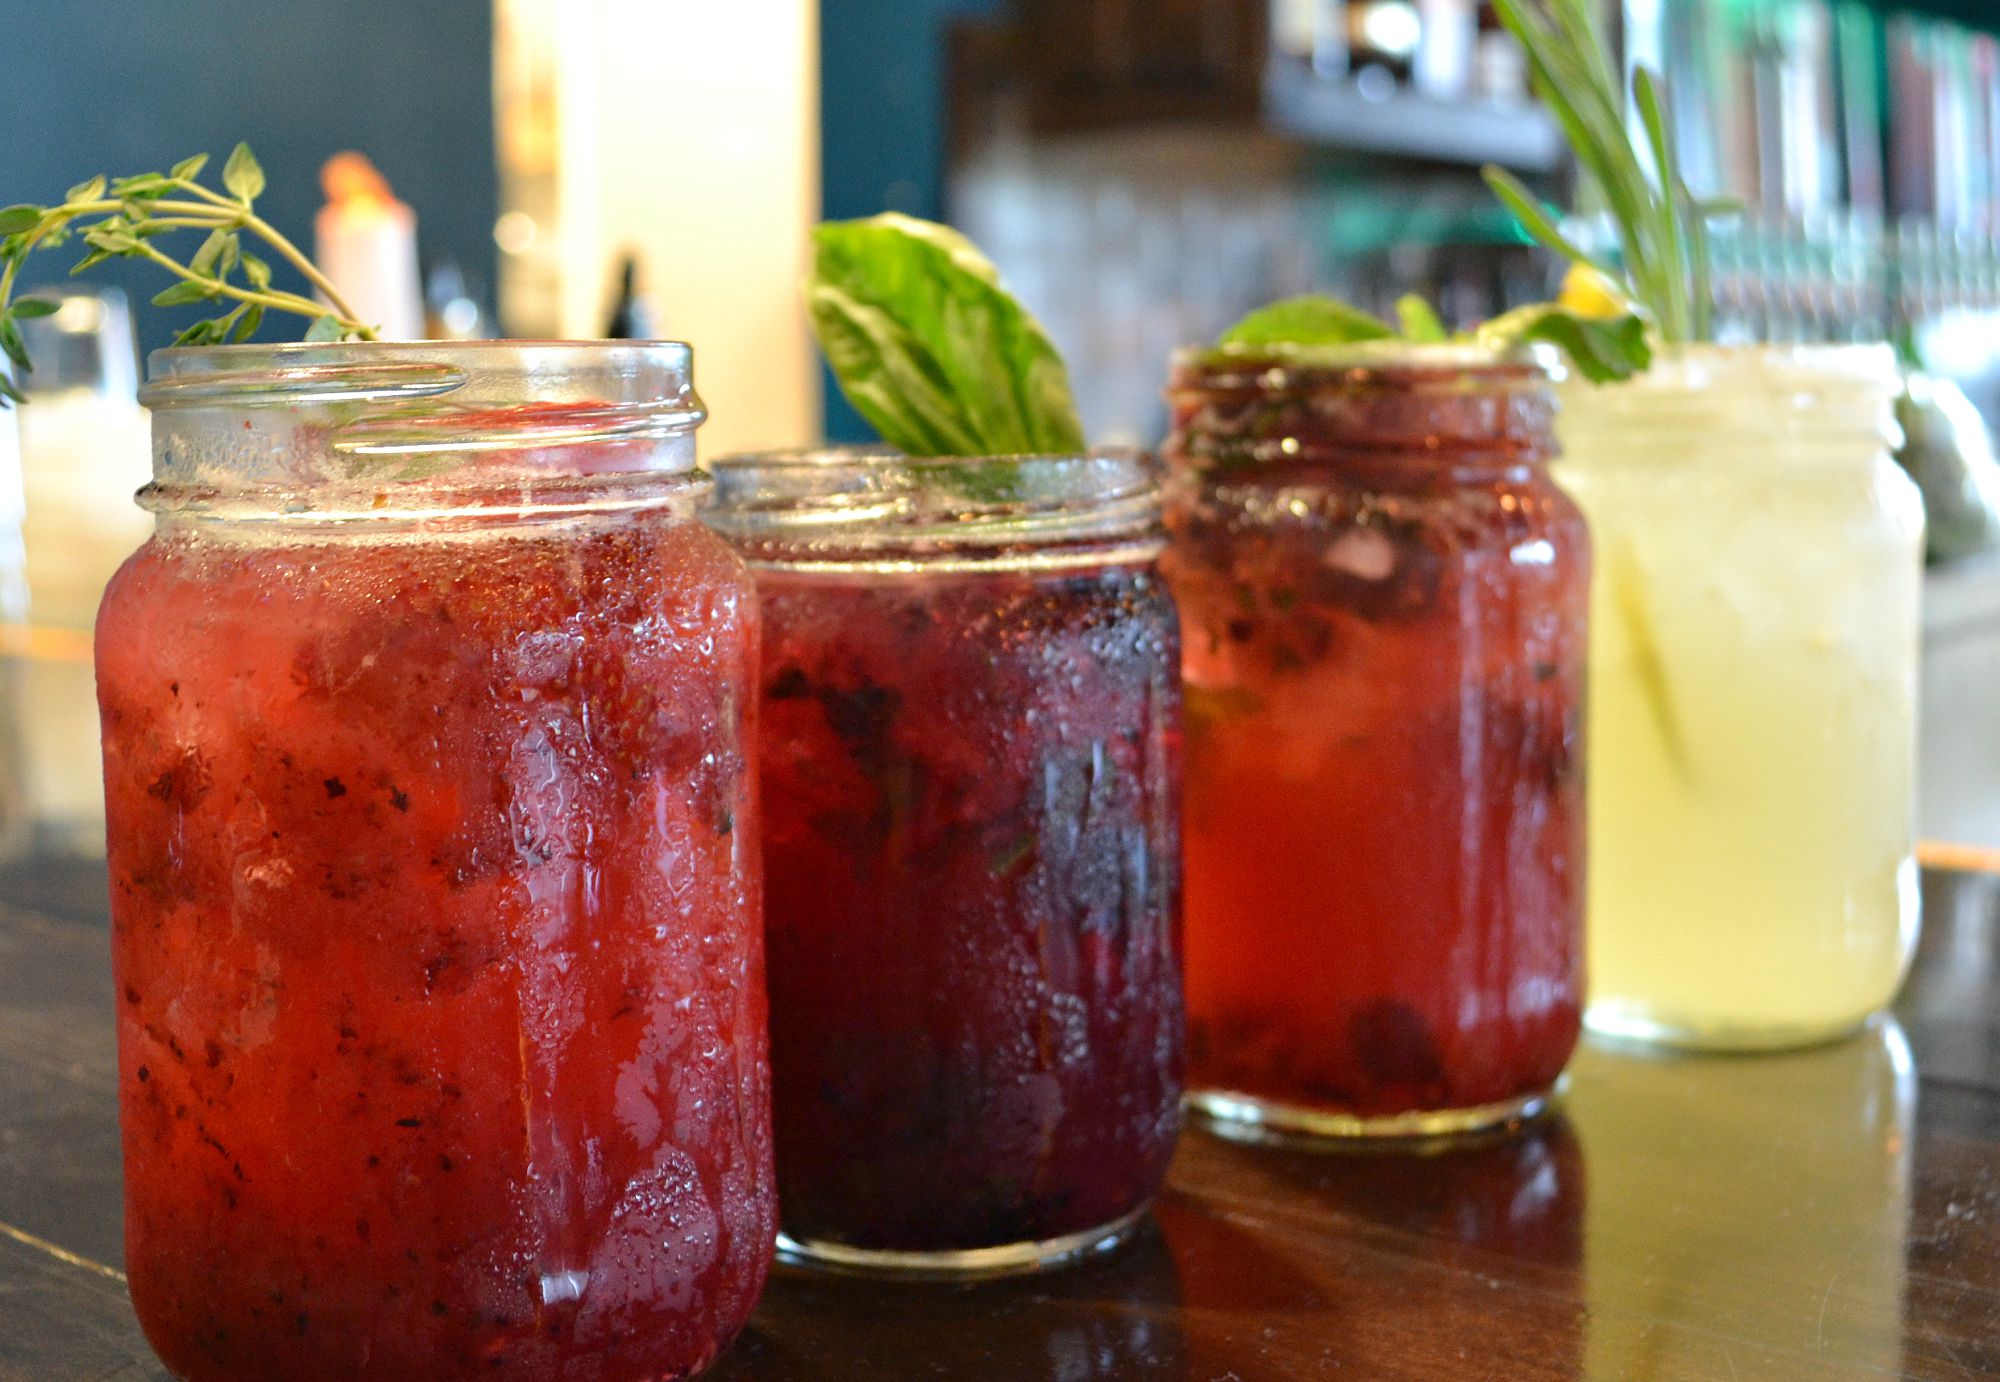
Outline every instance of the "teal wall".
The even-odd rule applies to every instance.
[[[946,171],[945,33],[953,18],[993,14],[1001,8],[1000,0],[821,0],[822,168],[824,215],[830,219],[861,217],[892,209],[935,220],[943,216]],[[847,404],[828,374],[825,378],[827,437],[836,442],[873,440],[873,431]]]
[[[498,200],[492,126],[490,0],[345,0],[303,4],[293,0],[156,0],[111,4],[0,0],[6,74],[0,94],[0,202],[52,202],[89,174],[157,170],[195,151],[214,155],[213,178],[236,140],[251,142],[271,180],[259,209],[284,233],[310,248],[311,216],[321,201],[317,172],[327,155],[348,147],[365,151],[418,212],[425,255],[452,257],[491,289],[496,259],[491,233]],[[164,285],[157,270],[112,262],[93,271],[93,281],[119,284],[141,305]],[[139,311],[142,340],[148,348],[165,344],[181,326],[207,313],[191,307]],[[62,279],[68,264],[54,253],[31,265],[29,284]]]

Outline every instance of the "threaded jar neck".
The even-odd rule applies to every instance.
[[[165,518],[314,522],[383,522],[457,510],[529,512],[566,508],[645,506],[691,492],[703,482],[694,468],[694,432],[706,414],[692,386],[692,353],[680,343],[518,342],[447,343],[401,342],[212,347],[155,351],[141,399],[153,414],[154,476],[139,502]]]
[[[1175,357],[1167,393],[1174,424],[1166,455],[1176,471],[1239,480],[1266,473],[1324,470],[1404,479],[1523,468],[1544,462],[1555,453],[1552,377],[1533,356],[1502,356],[1476,346],[1372,344],[1318,349],[1184,351]]]
[[[1152,560],[1162,544],[1156,467],[1143,453],[1111,449],[1068,455],[916,458],[888,450],[835,448],[729,456],[711,464],[716,486],[703,517],[755,564],[802,567],[920,568],[1077,565]]]

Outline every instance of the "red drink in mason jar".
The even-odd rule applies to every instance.
[[[1209,352],[1182,356],[1173,373],[1168,569],[1185,621],[1189,993],[1193,1103],[1220,1132],[1351,1136],[1437,1135],[1501,1122],[1539,1109],[1568,1059],[1580,1028],[1583,843],[1581,720],[1589,546],[1581,516],[1546,476],[1552,404],[1541,369],[1464,349],[1415,347],[1331,355]]]
[[[766,1273],[774,1226],[754,780],[749,765],[756,629],[752,591],[739,561],[693,520],[692,428],[699,420],[684,346],[255,347],[167,353],[154,359],[157,534],[113,581],[98,622],[132,1295],[149,1338],[176,1374],[195,1379],[402,1377],[643,1379],[686,1376],[714,1357],[746,1320]]]
[[[782,1252],[821,1265],[950,1275],[1025,1269],[1108,1245],[1144,1210],[1160,1183],[1179,1125],[1182,1022],[1178,936],[1177,801],[1178,678],[1175,612],[1157,570],[1157,502],[1149,469],[1132,456],[942,461],[837,453],[724,460],[710,519],[752,559],[765,612],[761,747]]]

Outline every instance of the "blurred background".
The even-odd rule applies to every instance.
[[[1523,58],[1483,0],[396,0],[279,6],[252,0],[156,0],[143,6],[11,6],[0,115],[18,135],[0,144],[0,201],[54,201],[88,173],[145,171],[250,140],[271,177],[261,210],[284,231],[367,282],[379,316],[432,335],[667,335],[696,343],[706,453],[868,435],[817,365],[797,300],[811,222],[893,209],[952,221],[983,244],[1066,353],[1093,437],[1149,445],[1160,438],[1165,357],[1272,297],[1327,290],[1376,309],[1418,290],[1458,325],[1552,293],[1557,266],[1527,245],[1478,179],[1481,162],[1503,163],[1567,206],[1575,193],[1554,124],[1529,96]],[[1990,0],[1605,0],[1605,21],[1620,50],[1667,73],[1680,156],[1698,192],[1735,198],[1744,211],[1720,232],[1716,293],[1727,340],[1896,340],[1920,375],[1904,408],[1912,465],[1931,503],[1934,558],[1926,615],[1922,832],[1929,838],[2000,847],[2000,489],[1990,430],[2000,418],[2000,5]],[[0,746],[0,796],[25,802],[10,829],[94,845],[96,740],[88,671],[90,613],[106,576],[147,527],[123,497],[145,478],[144,420],[133,399],[138,351],[163,345],[200,310],[144,307],[159,283],[113,263],[39,328],[33,405],[0,419],[0,621],[14,676],[0,694],[29,700],[27,743]]]

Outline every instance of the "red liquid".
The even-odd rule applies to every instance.
[[[1369,449],[1362,415],[1287,405],[1203,409],[1213,396],[1181,395],[1176,452],[1226,455],[1218,420],[1303,439],[1304,461],[1242,464],[1184,478],[1170,507],[1168,571],[1184,616],[1188,696],[1186,849],[1191,1086],[1310,1109],[1370,1117],[1498,1104],[1547,1090],[1565,1065],[1580,1029],[1583,824],[1580,735],[1588,563],[1586,530],[1574,506],[1528,461],[1441,446]],[[1446,436],[1480,421],[1453,415],[1478,403],[1400,401],[1399,428],[1430,406]]]
[[[194,1379],[680,1378],[707,1363],[741,1327],[761,1289],[774,1232],[754,802],[743,752],[756,623],[741,565],[694,523],[648,514],[579,535],[273,546],[156,538],[112,582],[99,622],[131,1290],[148,1337],[175,1373]]]
[[[1144,1206],[1159,1186],[1178,1128],[1182,1044],[1174,764],[1178,709],[1174,611],[1156,575],[1117,569],[1085,573],[843,577],[760,571],[766,623],[763,756],[774,1081],[782,1226],[792,1238],[899,1251],[961,1250],[1045,1240],[1102,1226]]]

